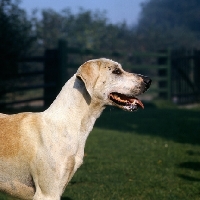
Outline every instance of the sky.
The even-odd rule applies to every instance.
[[[76,14],[79,11],[80,7],[86,10],[90,10],[95,11],[97,10],[102,11],[106,11],[106,17],[108,18],[109,22],[116,24],[121,22],[126,21],[127,24],[132,25],[137,24],[138,19],[141,8],[140,3],[147,1],[145,0],[22,0],[20,6],[20,7],[24,9],[30,14],[32,10],[36,8],[40,10],[50,8],[56,11],[60,11],[65,8],[70,8],[72,12]]]

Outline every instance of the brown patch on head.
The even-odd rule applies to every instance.
[[[91,80],[93,76],[91,65],[91,63],[87,62],[81,66],[81,74],[83,79],[84,77],[84,80],[89,79]]]
[[[97,65],[100,67],[101,66],[101,62],[99,61],[97,61]]]
[[[25,118],[26,114],[18,114],[14,115],[9,115],[0,118],[0,157],[8,158],[9,157],[13,157],[18,154],[19,151],[21,147],[20,145],[21,137],[22,136],[21,133],[20,129],[21,121]]]
[[[95,85],[99,75],[99,68],[100,66],[98,65],[102,63],[100,61],[96,61],[92,60],[90,61],[89,61],[80,66],[80,67],[77,72],[76,76],[80,79],[85,83],[85,86],[87,90],[91,97],[93,89]]]

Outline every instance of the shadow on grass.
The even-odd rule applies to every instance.
[[[195,182],[200,182],[200,178],[197,178],[186,175],[181,174],[177,174],[178,177],[185,180]]]
[[[177,166],[180,168],[189,169],[195,171],[200,171],[200,162],[185,162],[181,163]]]
[[[146,107],[143,111],[141,109],[134,113],[122,111],[116,108],[107,108],[102,115],[96,122],[95,126],[104,129],[109,129],[124,132],[134,133],[148,135],[157,136],[180,143],[184,143],[195,144],[199,145],[200,143],[200,111],[172,108],[168,109],[166,108],[162,109],[151,105]]]
[[[61,197],[61,200],[73,200],[71,198],[67,197]]]
[[[186,151],[187,154],[191,156],[200,156],[200,152],[196,152],[191,150]]]
[[[183,162],[179,164],[178,163],[177,167],[180,168],[188,170],[199,171],[200,171],[200,162]],[[200,182],[200,178],[198,178],[182,174],[177,174],[178,177],[188,181],[191,181]],[[191,154],[194,155],[196,154]]]

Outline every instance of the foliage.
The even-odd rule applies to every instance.
[[[35,18],[35,26],[37,31],[38,41],[38,46],[40,49],[53,48],[57,46],[57,42],[60,38],[64,39],[68,41],[69,46],[99,50],[127,50],[133,47],[133,43],[130,43],[131,38],[132,37],[131,30],[125,23],[114,25],[109,23],[107,18],[105,12],[95,11],[97,12],[88,11],[81,9],[77,15],[73,14],[70,9],[65,9],[61,12],[57,12],[49,9],[42,11],[42,18],[40,19]]]
[[[31,29],[31,23],[27,18],[25,11],[19,8],[19,1],[15,0],[0,0],[0,55],[0,61],[1,59],[0,65],[1,71],[0,75],[0,79],[4,79],[7,74],[11,74],[11,72],[15,72],[17,70],[16,65],[18,60],[20,56],[25,55],[30,48],[33,39],[31,35],[32,34]]]
[[[157,50],[155,49],[174,48],[178,48],[183,47],[185,48],[200,47],[200,39],[199,35],[200,31],[200,0],[190,0],[192,1],[184,0],[149,0],[142,4],[142,10],[138,24],[137,30],[137,34],[140,41],[145,47],[146,49],[150,49]]]

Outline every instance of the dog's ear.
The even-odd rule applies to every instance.
[[[95,62],[89,61],[80,66],[76,74],[76,77],[82,80],[84,83],[87,90],[90,95],[91,96],[92,96],[93,90],[97,81],[97,80],[99,76],[99,65],[98,61],[97,63]]]

